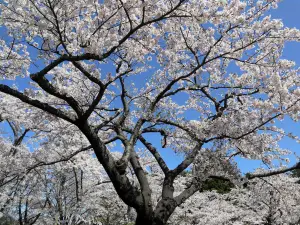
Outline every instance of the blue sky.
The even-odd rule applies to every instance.
[[[295,27],[300,29],[300,15],[299,11],[300,7],[300,0],[284,0],[280,3],[278,8],[270,12],[272,18],[281,19],[286,26],[291,28]],[[298,67],[300,64],[300,43],[292,42],[286,44],[282,58],[296,61]],[[251,172],[262,165],[261,161],[249,160],[237,158],[237,162],[240,169],[243,173]],[[172,168],[176,166],[183,158],[177,155],[169,149],[160,149],[162,155],[165,159],[168,165]],[[285,130],[294,134],[300,137],[300,123],[295,123],[288,119],[287,119],[282,122],[278,122],[277,125]],[[295,141],[288,138],[284,138],[280,143],[281,148],[285,148],[297,153],[300,157],[300,144],[296,143]],[[153,142],[158,149],[160,145],[160,140],[159,135],[152,134],[148,136],[151,141],[151,138]],[[296,161],[295,157],[291,156],[291,160],[290,165],[294,164]]]
[[[295,27],[300,29],[300,12],[299,14],[300,6],[300,0],[284,0],[280,3],[278,8],[270,12],[272,18],[280,19],[283,21],[284,25],[291,28]],[[298,67],[300,64],[300,43],[292,42],[286,44],[282,58],[296,61]],[[250,172],[262,165],[260,161],[242,159],[238,158],[237,162],[241,171],[244,173]],[[294,134],[300,137],[300,123],[295,123],[288,119],[287,119],[282,122],[278,122],[277,125],[285,130]],[[175,167],[183,159],[179,156],[176,156],[171,150],[167,149],[161,149],[161,153],[171,168]],[[297,153],[300,157],[300,144],[296,143],[295,141],[288,138],[284,138],[280,143],[280,147],[285,148]],[[291,165],[296,162],[295,158],[291,155]],[[156,146],[160,146],[160,141],[155,141]],[[158,137],[152,135],[152,140]],[[151,136],[148,137],[151,138]]]
[[[283,23],[288,27],[295,27],[300,29],[300,15],[299,11],[300,7],[300,0],[284,0],[279,4],[279,8],[270,12],[273,18],[282,19]],[[296,61],[297,65],[300,66],[300,43],[287,43],[284,51],[283,58],[284,58]],[[183,159],[179,156],[177,156],[169,149],[161,149],[161,153],[171,168],[175,167]],[[250,171],[252,171],[259,166],[262,162],[238,159],[238,163],[240,168],[243,173]],[[278,125],[286,130],[286,131],[291,132],[296,135],[300,136],[300,130],[299,123],[295,123],[289,120],[285,120],[284,122],[276,124]],[[286,138],[280,143],[281,147],[286,148],[299,153],[300,156],[300,144],[298,144],[294,141]],[[158,135],[151,134],[147,136],[149,139],[154,141],[155,146],[160,146],[160,139]],[[22,89],[27,86],[27,82],[19,80],[17,82]],[[4,32],[3,28],[0,28],[0,37]],[[291,164],[295,163],[295,159],[292,159]],[[37,70],[37,68],[31,68],[34,70],[32,72]]]
[[[284,25],[291,28],[295,27],[300,29],[300,12],[299,14],[300,6],[300,0],[283,0],[279,5],[278,9],[272,10],[270,13],[272,18],[280,19],[283,21]],[[300,66],[300,43],[292,42],[288,42],[290,43],[286,43],[282,58],[292,60],[296,62],[297,66]],[[296,123],[288,119],[287,119],[282,122],[277,122],[277,125],[282,128],[288,132],[292,132],[292,133],[300,137],[300,122]],[[260,165],[261,163],[257,161],[252,161],[239,159],[238,164],[242,172],[247,173],[245,172],[252,171]],[[284,140],[280,142],[280,147],[288,149],[294,152],[300,156],[300,145],[294,141],[288,138],[284,138]],[[291,165],[295,163],[296,161],[294,157],[291,157]]]

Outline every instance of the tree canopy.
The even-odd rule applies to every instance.
[[[0,210],[17,220],[20,225],[43,224],[128,224],[142,225],[191,224],[294,224],[300,221],[296,212],[299,208],[298,186],[296,179],[284,173],[300,168],[300,162],[288,168],[290,150],[280,148],[279,142],[286,137],[299,141],[298,137],[278,127],[276,121],[291,120],[296,123],[299,119],[300,106],[299,69],[294,62],[283,58],[282,53],[286,42],[300,41],[299,29],[285,27],[280,19],[272,19],[268,12],[276,8],[279,0],[103,0],[0,0],[0,29],[4,34],[0,39],[0,120],[4,129],[0,138]],[[244,176],[236,164],[236,157],[259,160],[266,166]],[[166,149],[171,150],[184,158],[172,169],[163,154]]]

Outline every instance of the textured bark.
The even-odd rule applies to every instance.
[[[163,199],[158,203],[154,213],[153,224],[154,225],[165,225],[177,206],[177,205],[176,201],[172,198],[165,198],[167,199]]]
[[[177,205],[176,201],[172,198],[168,198],[160,201],[159,202],[156,207],[155,211],[150,215],[148,214],[138,213],[137,216],[135,225],[166,225],[169,218],[174,211],[177,206]]]
[[[138,213],[135,223],[135,225],[153,225],[151,215],[139,214]]]
[[[166,175],[163,185],[162,198],[157,204],[154,211],[151,213],[150,211],[144,210],[140,214],[138,210],[138,215],[136,221],[136,225],[166,225],[168,220],[178,205],[178,203],[173,196],[174,190],[173,184],[174,180],[172,176],[168,175]]]
[[[125,204],[134,208],[137,209],[143,204],[143,199],[141,194],[139,190],[132,185],[129,180],[125,175],[120,174],[117,168],[116,163],[109,151],[107,149],[105,145],[100,139],[96,133],[92,130],[86,122],[83,124],[76,124],[79,128],[87,138],[91,144],[94,150],[95,154],[97,158],[104,168],[113,184],[116,191]]]

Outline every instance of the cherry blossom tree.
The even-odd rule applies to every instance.
[[[111,183],[104,170],[99,164],[96,158],[92,156],[92,152],[87,148],[74,155],[74,153],[68,156],[67,160],[59,156],[57,161],[54,155],[60,153],[53,151],[52,158],[46,157],[49,152],[54,142],[56,147],[60,145],[55,140],[47,141],[42,144],[32,153],[26,145],[29,141],[38,137],[25,138],[27,132],[31,132],[27,129],[23,130],[16,123],[6,120],[12,131],[14,139],[9,137],[1,138],[2,147],[1,156],[1,168],[3,168],[1,175],[0,191],[1,201],[0,209],[1,215],[8,215],[21,225],[46,224],[77,224],[88,223],[113,225],[114,224],[126,224],[128,220],[127,217],[127,206],[120,200],[112,187]]]
[[[299,41],[300,33],[297,29],[284,27],[281,21],[273,19],[266,13],[272,8],[276,8],[279,0],[157,0],[153,1],[137,0],[102,1],[90,0],[5,0],[0,3],[0,23],[5,34],[0,41],[0,64],[1,82],[0,87],[1,117],[16,124],[22,124],[24,131],[16,134],[16,143],[28,129],[35,135],[27,148],[34,143],[40,146],[34,151],[27,151],[33,161],[28,163],[23,157],[18,158],[25,174],[43,166],[59,163],[73,166],[74,170],[67,173],[75,182],[75,189],[66,188],[79,199],[81,165],[91,160],[72,160],[85,152],[92,151],[99,163],[99,169],[90,179],[102,179],[99,173],[101,165],[122,202],[136,212],[135,225],[165,225],[175,210],[194,196],[207,180],[213,178],[229,180],[237,186],[246,184],[251,180],[279,174],[300,168],[300,164],[290,167],[275,168],[273,160],[285,161],[290,151],[280,148],[279,142],[285,135],[297,140],[295,136],[276,127],[276,121],[290,118],[295,121],[299,120],[300,95],[298,69],[292,61],[282,59],[284,44],[288,41]],[[242,177],[234,161],[236,156],[248,159],[258,159],[273,169]],[[168,148],[184,156],[183,161],[173,169],[168,167],[166,160],[160,155],[164,148]],[[19,179],[20,169],[7,167],[6,181]],[[192,176],[186,176],[186,186],[181,175],[187,169],[192,169]],[[155,180],[149,177],[149,170],[156,171]],[[16,147],[4,149],[14,155]],[[146,158],[140,156],[141,151],[148,153]],[[116,149],[122,154],[118,157],[113,153]],[[161,140],[160,147],[154,139]],[[158,180],[160,188],[154,185]],[[156,135],[153,140],[149,134]]]
[[[229,193],[219,194],[214,191],[205,191],[201,190],[194,194],[193,198],[189,198],[186,202],[177,208],[170,218],[170,224],[209,224],[213,225],[220,224],[231,224],[235,225],[242,224],[298,224],[300,218],[297,212],[299,209],[299,184],[295,183],[296,179],[288,175],[278,175],[270,177],[253,179],[248,183],[246,187],[239,187],[232,189]]]

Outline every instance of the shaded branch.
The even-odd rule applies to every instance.
[[[31,79],[37,83],[40,87],[48,93],[56,97],[65,101],[74,109],[78,116],[80,116],[84,113],[83,112],[78,103],[73,97],[65,93],[62,93],[58,90],[42,75],[38,73],[34,74],[32,74],[30,75]]]
[[[250,180],[256,178],[271,177],[269,176],[277,175],[292,171],[298,169],[300,169],[300,162],[299,162],[294,165],[294,166],[284,169],[273,171],[263,173],[253,174],[248,174],[247,173],[246,178]]]
[[[73,61],[72,64],[92,82],[98,84],[102,89],[104,86],[104,85],[101,80],[100,80],[89,73],[79,62]]]
[[[194,161],[203,144],[203,143],[201,144],[197,144],[194,148],[191,153],[189,153],[186,157],[177,167],[170,171],[170,173],[172,177],[176,177],[178,175],[190,166]]]
[[[147,142],[145,138],[144,138],[141,134],[138,138],[150,152],[154,157],[158,163],[163,172],[166,174],[169,172],[169,169],[167,165],[159,153],[156,149],[157,148],[153,147],[151,143]]]
[[[73,124],[74,124],[75,120],[74,116],[73,118],[69,116],[68,116],[61,111],[45,103],[38,101],[40,100],[32,99],[28,97],[22,93],[9,87],[9,86],[2,84],[0,84],[0,92],[2,92],[17,98],[23,102],[29,104],[42,110],[51,114],[67,121]]]
[[[190,197],[201,188],[200,182],[195,178],[194,177],[190,185],[190,186],[180,193],[178,196],[174,197],[175,201],[176,201],[177,205],[178,206],[184,203],[186,199],[188,199]]]

